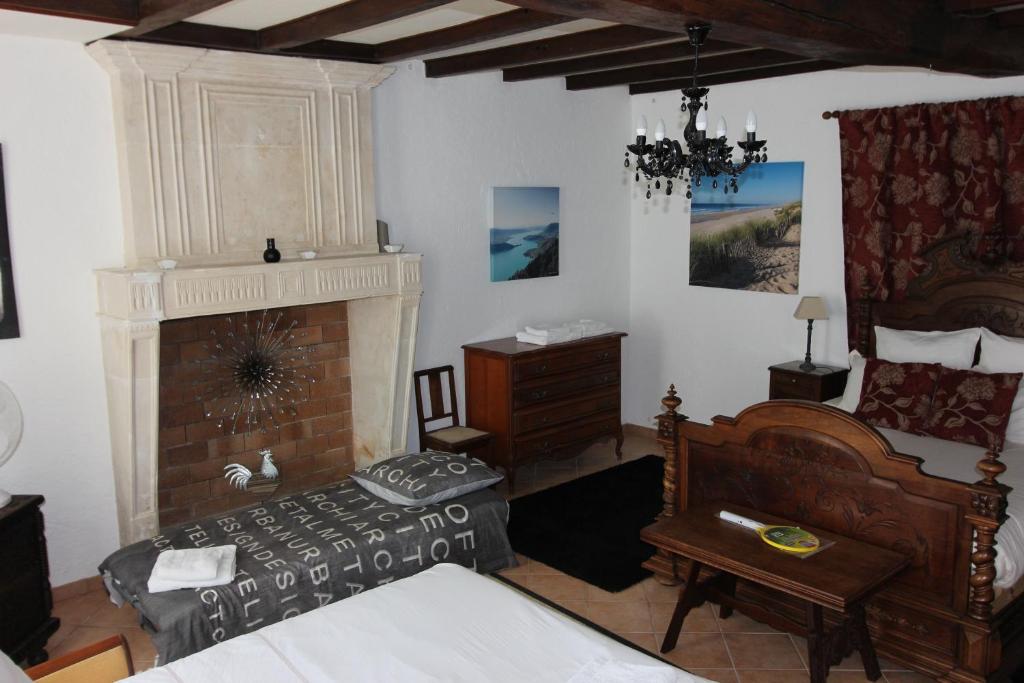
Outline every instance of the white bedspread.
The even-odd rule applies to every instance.
[[[251,683],[270,680],[276,683],[342,681],[411,683],[432,681],[565,683],[589,666],[592,672],[595,660],[626,663],[616,671],[633,670],[647,682],[654,671],[677,683],[705,681],[606,637],[496,581],[456,565],[440,564],[419,574],[275,624],[133,677],[138,683]]]
[[[1008,442],[999,457],[1008,469],[997,479],[1013,489],[1007,497],[1007,518],[996,535],[997,548],[996,567],[997,577],[994,585],[998,588],[1011,588],[1024,576],[1024,444],[1016,444]],[[896,451],[922,458],[923,462],[921,468],[925,473],[971,484],[983,478],[974,466],[984,457],[985,449],[977,446],[926,436],[919,436],[895,430],[882,428],[877,430],[887,438]],[[837,408],[838,398],[825,402]]]

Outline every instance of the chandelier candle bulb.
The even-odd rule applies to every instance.
[[[637,120],[636,129],[636,134],[638,137],[642,137],[646,136],[647,132],[647,120],[645,116],[641,115]]]
[[[749,110],[747,116],[745,129],[748,134],[752,134],[756,133],[757,124],[757,120],[754,110]]]
[[[707,114],[705,109],[701,108],[698,112],[696,116],[695,124],[697,131],[706,131],[708,126],[708,119]]]
[[[659,120],[656,125],[655,132],[655,140],[659,142],[665,138],[665,124],[663,120]]]
[[[725,138],[727,135],[727,123],[725,117],[720,117],[718,121],[716,133],[716,137],[721,138]]]

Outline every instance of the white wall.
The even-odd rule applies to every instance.
[[[632,187],[631,226],[630,341],[625,373],[624,401],[625,421],[646,425],[661,408],[659,401],[671,381],[677,385],[686,415],[704,421],[716,414],[730,415],[755,402],[768,399],[768,365],[803,357],[807,324],[792,318],[799,296],[689,287],[689,214],[684,196],[658,194],[646,201],[646,184]],[[732,137],[742,133],[747,110],[752,107],[758,112],[759,137],[767,137],[770,161],[805,161],[799,295],[824,295],[830,310],[830,321],[815,323],[813,357],[836,365],[845,363],[846,347],[839,136],[836,122],[821,119],[822,111],[1024,94],[1024,77],[993,80],[915,71],[885,70],[843,70],[711,88],[709,118],[712,128],[720,115],[726,115]],[[680,138],[687,116],[679,111],[680,92],[632,96],[632,120],[645,113],[652,128],[659,117],[666,121],[669,137]],[[621,124],[620,144],[631,137],[634,125]]]
[[[0,471],[0,486],[14,493],[38,493],[46,496],[44,509],[52,582],[57,585],[95,573],[97,564],[118,545],[113,484],[93,268],[117,265],[121,255],[121,223],[108,78],[77,43],[0,35],[0,139],[2,143],[7,205],[21,338],[0,341],[0,379],[9,385],[20,400],[25,420],[24,437],[13,458]]]
[[[622,165],[622,131],[629,116],[629,101],[619,89],[569,94],[560,80],[503,84],[499,72],[439,79],[425,79],[422,62],[409,62],[375,90],[375,137],[378,216],[389,223],[392,242],[404,242],[408,251],[422,253],[424,290],[415,366],[421,368],[453,363],[458,369],[458,386],[462,386],[462,343],[509,336],[525,324],[585,317],[603,319],[620,329],[628,323],[629,215],[628,188],[616,169]],[[490,283],[488,230],[490,190],[494,186],[560,186],[560,274],[556,278]],[[416,447],[415,427],[411,427],[410,447]]]

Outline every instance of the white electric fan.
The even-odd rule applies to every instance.
[[[10,459],[18,446],[23,432],[23,418],[19,403],[10,388],[0,381],[0,468]],[[11,494],[0,487],[0,508],[6,506],[11,500]]]

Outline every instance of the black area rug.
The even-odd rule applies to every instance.
[[[639,539],[640,530],[653,522],[662,509],[663,458],[654,454],[532,494],[512,500],[508,530],[513,550],[609,592],[620,592],[651,575],[639,565],[654,553],[654,548]]]

